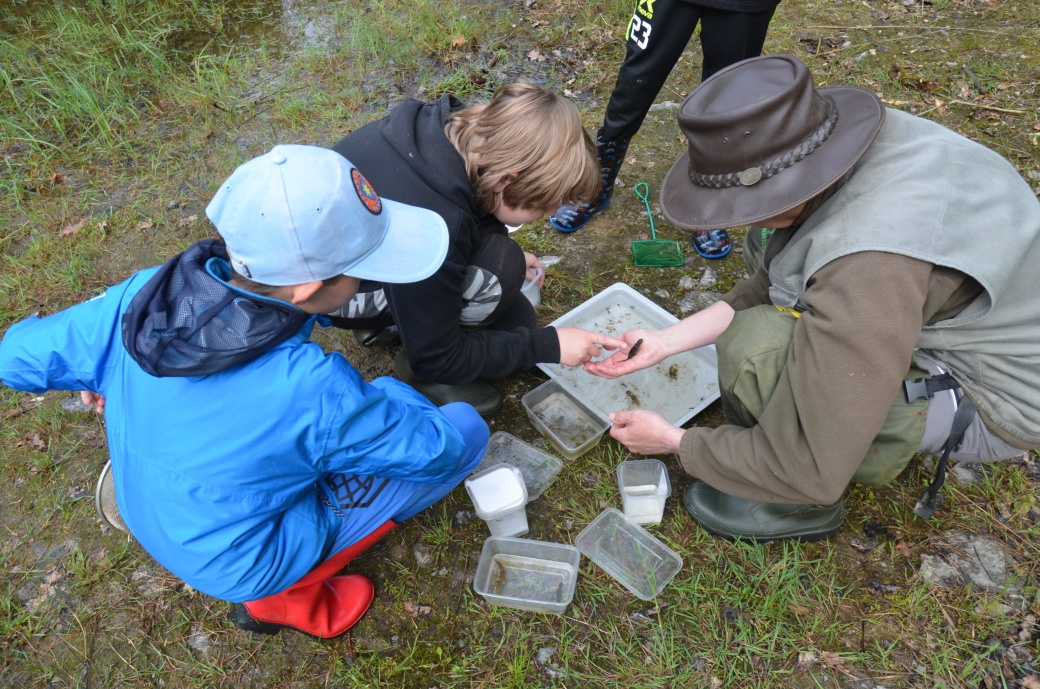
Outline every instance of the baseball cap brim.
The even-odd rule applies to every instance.
[[[383,209],[390,217],[384,238],[372,251],[342,272],[347,275],[362,279],[390,283],[407,283],[420,281],[434,274],[443,263],[449,247],[449,236],[446,224],[442,217],[433,211],[381,198]]]
[[[665,217],[677,227],[689,229],[712,229],[750,225],[781,214],[812,198],[843,177],[867,150],[879,131],[884,118],[884,106],[872,92],[856,87],[820,87],[815,91],[834,100],[839,116],[833,131],[826,141],[798,163],[752,186],[737,186],[719,189],[701,187],[691,182],[689,175],[689,152],[684,152],[668,172],[660,191],[660,203]]]

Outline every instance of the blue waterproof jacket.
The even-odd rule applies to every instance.
[[[434,405],[401,382],[384,377],[367,384],[341,354],[327,354],[308,338],[317,319],[288,304],[243,292],[229,285],[225,251],[217,239],[198,243],[160,268],[142,271],[94,299],[45,318],[29,318],[9,328],[0,344],[0,381],[14,389],[37,392],[53,389],[94,391],[106,397],[105,421],[120,512],[134,536],[157,561],[200,592],[237,603],[283,591],[327,557],[340,520],[322,501],[320,491],[330,490],[320,478],[329,473],[353,473],[439,484],[458,471],[464,448],[462,436]]]

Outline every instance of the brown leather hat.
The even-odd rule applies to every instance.
[[[846,174],[872,143],[884,120],[884,106],[871,91],[854,87],[814,87],[811,74],[803,63],[792,55],[754,57],[718,72],[693,91],[679,108],[678,123],[690,146],[667,173],[660,195],[664,216],[676,226],[692,229],[712,229],[752,224],[780,214],[814,197]]]

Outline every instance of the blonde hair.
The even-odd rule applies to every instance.
[[[600,192],[600,170],[594,145],[583,126],[576,106],[566,98],[529,83],[517,82],[499,87],[489,103],[467,107],[451,114],[445,127],[447,137],[462,156],[479,207],[485,212],[494,212],[502,202],[516,208],[539,209],[554,207],[562,203],[584,203],[592,200]],[[495,186],[512,176],[503,193],[495,193]]]

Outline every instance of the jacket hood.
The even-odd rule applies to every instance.
[[[411,99],[403,101],[394,107],[380,124],[385,141],[395,149],[401,163],[410,168],[423,182],[430,189],[454,205],[467,210],[474,215],[481,215],[468,179],[463,158],[445,135],[444,128],[451,113],[464,108],[464,104],[455,96],[448,94],[426,103]],[[392,199],[396,197],[380,191]]]
[[[127,351],[146,373],[158,377],[183,377],[208,375],[247,361],[293,336],[311,316],[307,313],[283,301],[263,297],[236,289],[225,282],[231,276],[227,267],[228,256],[223,240],[207,239],[195,244],[163,265],[133,298],[122,319],[122,340]]]

